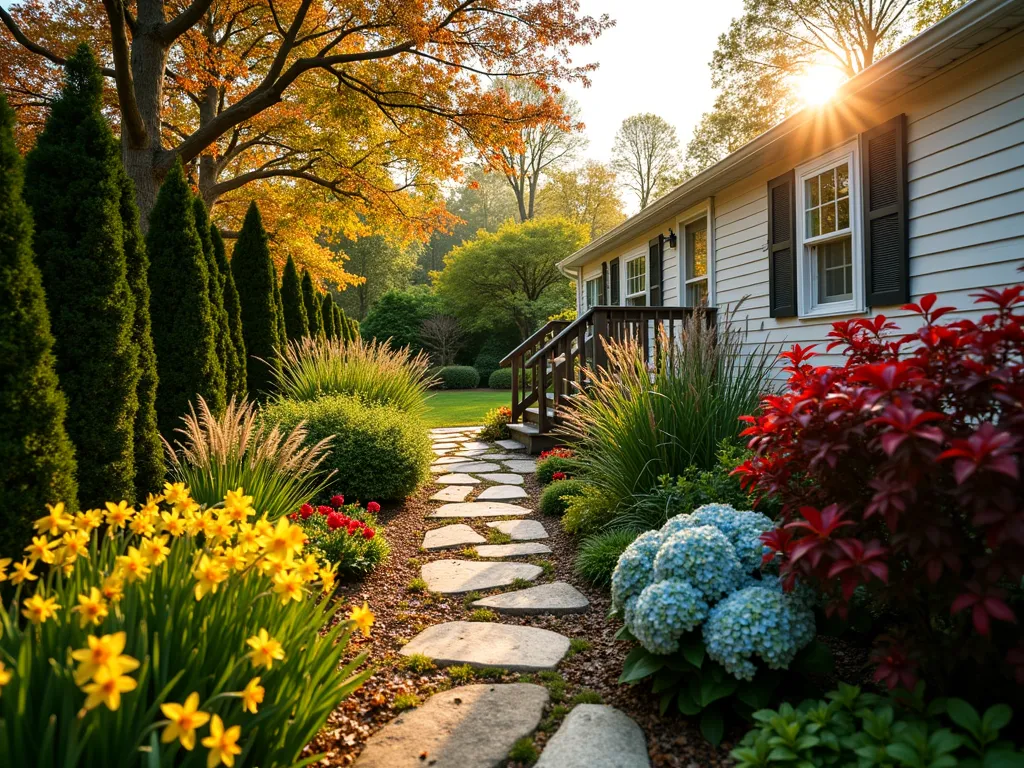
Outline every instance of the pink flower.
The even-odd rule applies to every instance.
[[[334,511],[331,507],[324,505],[320,505],[317,509],[320,514],[326,516],[330,515]]]
[[[310,504],[306,503],[301,506],[299,511],[302,519],[307,519],[313,514],[314,510]]]
[[[368,540],[372,539],[375,535],[375,530],[369,527],[365,527],[362,534],[364,538]]]
[[[330,505],[335,508],[339,508],[343,506],[345,502],[344,496],[340,494],[336,494],[330,498]]]
[[[374,501],[372,501],[367,504],[367,511],[372,514],[377,514],[380,510],[380,504]]]
[[[336,530],[344,525],[342,521],[342,517],[336,513],[333,512],[328,515],[326,520],[328,527],[332,530]]]

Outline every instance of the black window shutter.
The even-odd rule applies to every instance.
[[[608,293],[609,289],[608,270],[608,262],[602,262],[601,281],[601,293],[600,304],[604,305],[608,305]]]
[[[662,270],[663,236],[659,234],[656,238],[649,240],[649,254],[648,269],[650,306],[660,306],[662,302]]]
[[[768,182],[768,232],[770,317],[791,317],[797,315],[797,288],[796,267],[795,174],[792,170]]]
[[[905,128],[905,116],[901,114],[894,118],[865,132],[861,138],[864,222],[866,297],[867,304],[872,307],[900,304],[909,301],[909,255],[908,251]]]
[[[620,303],[620,262],[617,257],[609,263],[610,281],[610,304],[617,307]]]

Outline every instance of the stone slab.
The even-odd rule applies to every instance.
[[[422,544],[422,548],[428,550],[437,550],[456,546],[472,544],[482,544],[487,540],[466,524],[454,524],[427,531]]]
[[[494,545],[484,545],[476,547],[476,552],[480,557],[489,558],[495,558],[518,557],[552,553],[551,548],[546,545],[534,542],[517,543]]]
[[[525,450],[525,446],[514,440],[509,439],[505,440],[498,440],[495,444],[506,450],[519,451]]]
[[[482,449],[475,450],[461,450],[453,452],[453,456],[462,458],[462,459],[479,457],[487,453],[487,451]]]
[[[513,473],[500,473],[485,473],[479,474],[480,478],[486,481],[504,484],[522,485],[524,481],[521,475]]]
[[[429,430],[431,435],[441,435],[460,434],[465,432],[471,428],[463,427],[441,427],[439,428],[433,428]]]
[[[460,473],[452,473],[443,475],[435,479],[434,483],[445,485],[477,485],[480,481],[468,474]]]
[[[465,441],[461,443],[461,448],[465,450],[486,450],[492,447],[491,443],[480,441]]]
[[[457,456],[445,456],[442,458],[438,459],[433,462],[432,468],[441,466],[461,463],[465,463],[465,459]]]
[[[532,460],[509,460],[502,463],[512,472],[523,474],[533,473],[536,469],[536,461]]]
[[[509,585],[516,579],[535,580],[543,570],[538,566],[525,563],[495,562],[486,562],[467,560],[444,559],[427,563],[421,567],[421,576],[426,582],[430,591],[445,594],[459,594],[475,591],[483,591]]]
[[[433,448],[441,450],[455,450],[459,447],[457,443],[445,442],[435,442],[431,444]]]
[[[611,706],[591,704],[580,704],[573,708],[557,731],[548,742],[535,768],[650,768],[650,763],[645,737],[641,728],[628,716]]]
[[[476,498],[477,501],[483,501],[492,500],[499,501],[526,498],[528,495],[524,489],[516,485],[496,485],[484,489]]]
[[[453,463],[446,466],[447,470],[452,472],[469,473],[487,473],[500,471],[501,467],[496,463],[481,461],[475,461],[470,460],[459,463]]]
[[[496,667],[515,672],[534,672],[555,669],[568,650],[571,643],[567,637],[551,631],[533,627],[484,622],[448,622],[429,627],[400,649],[402,655],[425,654],[440,666],[470,664],[475,667]]]
[[[451,503],[443,505],[428,517],[434,518],[485,517],[528,515],[532,514],[531,510],[518,505],[500,502],[490,501],[486,502],[471,502]]]
[[[517,740],[532,733],[538,724],[549,698],[548,690],[542,686],[522,683],[492,685],[480,684],[461,686],[434,694],[421,706],[401,714],[370,738],[355,764],[359,768],[493,768],[505,764],[510,750]]]
[[[429,500],[443,502],[463,502],[472,490],[472,486],[464,485],[446,485],[431,496]]]
[[[554,582],[524,589],[483,598],[474,602],[473,607],[488,608],[508,615],[535,615],[539,614],[560,615],[585,612],[589,607],[589,599],[567,582]]]
[[[489,527],[494,528],[511,536],[514,541],[524,541],[549,538],[549,534],[541,523],[535,520],[507,520],[485,523]]]
[[[433,452],[435,456],[444,456],[446,453],[446,451],[441,449],[432,449],[432,453]]]

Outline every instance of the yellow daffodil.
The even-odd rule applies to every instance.
[[[241,523],[238,528],[236,539],[238,545],[246,552],[256,552],[259,548],[259,540],[260,536],[256,528],[248,523]]]
[[[375,620],[375,616],[369,608],[367,602],[364,601],[362,607],[353,606],[349,615],[349,620],[354,622],[357,628],[362,632],[365,637],[369,637],[371,628]]]
[[[286,657],[281,643],[270,637],[266,629],[260,629],[257,635],[250,637],[246,642],[253,650],[248,654],[254,666],[263,666],[270,670],[274,660],[282,660]]]
[[[168,504],[175,505],[184,502],[190,501],[190,492],[183,482],[175,483],[169,483],[165,482],[164,487],[163,498]]]
[[[95,673],[92,682],[81,687],[87,696],[84,706],[88,711],[103,703],[112,711],[119,709],[121,702],[121,694],[135,690],[138,685],[133,678],[120,674],[116,668],[102,667]]]
[[[113,574],[105,579],[102,585],[101,590],[103,597],[111,603],[117,603],[123,596],[123,579],[117,574]]]
[[[249,517],[256,513],[252,506],[253,497],[244,495],[243,490],[240,486],[237,490],[233,491],[229,490],[226,495],[224,507],[227,517],[234,522],[239,523],[243,522]]]
[[[65,506],[63,502],[59,502],[55,505],[47,504],[48,514],[34,522],[34,527],[39,533],[51,536],[57,536],[61,533],[70,529],[73,523],[71,516],[65,513]]]
[[[323,593],[328,594],[332,592],[336,583],[336,574],[333,568],[322,568],[319,572],[319,577],[321,581]]]
[[[141,537],[151,536],[155,532],[156,524],[155,515],[145,512],[145,510],[140,510],[131,521],[128,526],[130,531]]]
[[[160,525],[162,531],[173,537],[177,538],[183,535],[186,531],[186,522],[177,512],[171,511],[172,512],[165,511],[160,513],[162,521]]]
[[[117,562],[120,572],[129,584],[145,579],[150,574],[150,569],[146,558],[136,547],[130,546],[126,555],[117,556]]]
[[[140,510],[140,514],[146,514],[152,516],[157,516],[159,512],[159,503],[163,500],[163,496],[148,493],[146,502]]]
[[[103,521],[103,511],[99,509],[92,509],[76,513],[74,521],[74,526],[77,530],[87,534],[100,527]]]
[[[253,714],[257,713],[259,704],[263,702],[265,694],[265,688],[259,685],[261,678],[258,676],[250,680],[241,693],[243,709],[243,711],[248,711]]]
[[[197,511],[185,512],[186,526],[189,533],[194,536],[201,534],[208,534],[209,527],[214,521],[213,513],[208,510]]]
[[[223,547],[219,554],[219,558],[222,565],[229,571],[239,571],[244,570],[248,562],[242,547]]]
[[[126,642],[126,633],[122,631],[117,633],[100,637],[90,635],[87,639],[88,647],[72,651],[72,658],[80,663],[75,673],[75,683],[80,686],[97,674],[100,669],[107,668],[115,677],[138,668],[139,662],[131,656],[122,655]]]
[[[92,587],[88,595],[82,594],[77,596],[78,605],[71,609],[79,614],[80,627],[84,628],[90,624],[97,626],[109,615],[108,606],[99,589]]]
[[[271,532],[263,536],[260,542],[271,558],[282,559],[290,555],[296,555],[300,553],[306,537],[301,526],[291,524],[285,517],[281,517]]]
[[[309,582],[316,580],[318,576],[320,567],[315,557],[311,555],[307,555],[302,561],[298,563],[295,570],[301,577],[304,581]]]
[[[33,536],[30,544],[24,547],[30,561],[35,562],[40,560],[44,563],[49,564],[53,563],[55,558],[53,549],[61,544],[59,540],[50,541],[44,536]]]
[[[171,722],[161,733],[161,742],[168,743],[178,740],[184,749],[190,751],[194,748],[196,737],[195,730],[208,722],[210,718],[209,714],[198,709],[199,703],[199,693],[193,692],[188,696],[183,704],[172,703],[162,704],[160,708],[163,714]]]
[[[106,502],[106,521],[110,528],[111,536],[117,529],[123,529],[128,521],[132,518],[135,513],[134,509],[128,505],[126,501],[122,501],[116,504],[112,502]]]
[[[194,569],[193,574],[197,581],[194,590],[195,598],[198,602],[208,593],[216,593],[219,584],[228,578],[228,572],[218,560],[210,558],[204,554]]]
[[[4,581],[8,580],[7,568],[11,564],[12,560],[11,558],[0,558],[0,584]]]
[[[210,735],[202,739],[202,745],[209,749],[207,760],[207,768],[214,768],[221,763],[230,768],[234,765],[234,757],[242,752],[241,747],[236,743],[241,733],[241,726],[235,726],[225,729],[222,720],[218,715],[214,715],[210,725]]]
[[[278,595],[282,605],[286,605],[290,600],[301,601],[303,597],[303,580],[300,574],[295,571],[277,573],[273,578],[274,586],[274,592]]]
[[[212,519],[207,525],[206,534],[214,539],[221,540],[227,540],[232,538],[234,534],[234,528],[230,519],[224,515]]]
[[[170,553],[170,548],[167,546],[168,538],[166,535],[143,539],[140,545],[140,550],[151,566],[157,566],[163,563]]]
[[[259,567],[262,573],[272,579],[282,574],[287,573],[294,569],[295,564],[290,552],[285,558],[269,558],[264,559],[260,562]]]
[[[65,557],[71,557],[76,559],[79,557],[88,558],[89,554],[89,547],[90,539],[88,534],[78,530],[71,530],[64,534],[61,540],[65,553]]]
[[[22,615],[34,624],[38,625],[45,622],[48,619],[57,615],[57,610],[62,607],[56,602],[57,598],[45,598],[37,592],[23,602],[22,611]]]
[[[273,535],[274,527],[265,516],[257,520],[254,525],[257,534],[261,539]]]
[[[24,560],[19,563],[14,563],[14,571],[10,578],[11,583],[15,585],[20,584],[25,581],[34,581],[39,577],[32,573],[35,561],[28,560]]]
[[[3,661],[0,661],[0,694],[2,691],[3,687],[9,683],[13,677],[13,673],[11,670],[7,670]],[[254,679],[258,681],[259,677]],[[262,702],[262,696],[260,700]]]

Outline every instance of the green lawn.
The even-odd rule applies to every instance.
[[[484,389],[436,391],[428,396],[425,418],[428,427],[461,426],[482,424],[484,416],[488,411],[499,406],[511,406],[511,393],[507,391]]]

